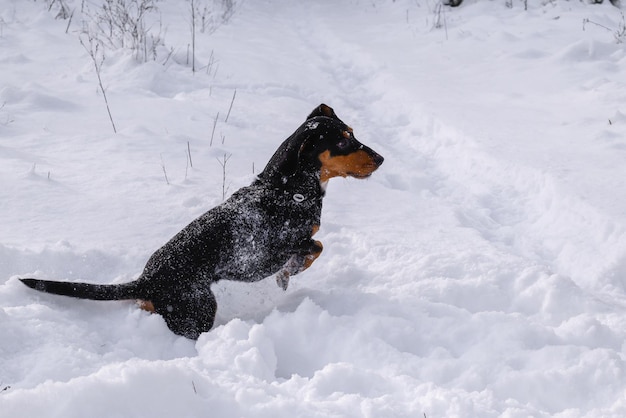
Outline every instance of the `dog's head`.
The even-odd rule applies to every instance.
[[[267,176],[274,172],[283,176],[289,177],[300,171],[309,172],[319,172],[320,182],[324,183],[334,176],[346,177],[365,178],[371,175],[383,162],[384,158],[370,148],[359,142],[355,137],[351,128],[338,118],[333,109],[322,103],[309,115],[304,123],[281,145],[272,158],[264,171]]]

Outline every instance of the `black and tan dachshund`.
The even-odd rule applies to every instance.
[[[281,144],[263,171],[250,186],[241,188],[222,204],[210,210],[192,222],[152,255],[138,279],[128,283],[107,285],[51,281],[28,278],[19,279],[26,285],[42,292],[94,300],[137,299],[143,308],[160,314],[174,333],[193,339],[212,328],[217,308],[216,300],[211,290],[211,284],[223,279],[250,282],[258,281],[276,273],[277,284],[286,290],[289,277],[307,269],[322,252],[322,243],[311,238],[319,229],[323,198],[328,180],[335,176],[366,178],[382,164],[384,158],[355,139],[352,129],[339,119],[331,107],[322,104],[313,111],[299,128]]]

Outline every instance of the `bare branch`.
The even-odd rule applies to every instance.
[[[89,33],[86,33],[79,37],[79,39],[81,44],[85,49],[91,58],[96,72],[99,87],[103,95],[108,115],[115,134],[117,131],[110,109],[105,88],[104,88],[101,76],[101,69],[105,59],[104,51],[102,51],[103,47],[99,41]],[[87,38],[87,42],[85,42],[85,35]]]

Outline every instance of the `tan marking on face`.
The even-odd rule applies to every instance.
[[[140,309],[145,310],[149,312],[154,313],[156,312],[155,308],[152,302],[151,301],[143,300],[137,300],[137,303]]]
[[[349,139],[351,137],[350,132],[351,131],[343,131],[342,134],[344,138]]]
[[[319,158],[322,164],[320,175],[320,181],[324,182],[333,177],[341,176],[342,177],[350,176],[355,177],[366,177],[376,170],[378,166],[372,159],[368,153],[362,150],[358,150],[348,155],[336,156],[332,156],[328,150],[320,154]]]
[[[311,236],[315,235],[319,230],[320,229],[320,225],[314,225],[312,229],[312,233]]]

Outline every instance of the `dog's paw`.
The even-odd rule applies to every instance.
[[[285,269],[283,269],[276,274],[276,279],[277,285],[285,291],[287,290],[289,282],[289,275]]]
[[[278,286],[285,290],[287,289],[290,277],[302,271],[306,261],[305,256],[294,254],[290,258],[276,275],[276,279]]]

